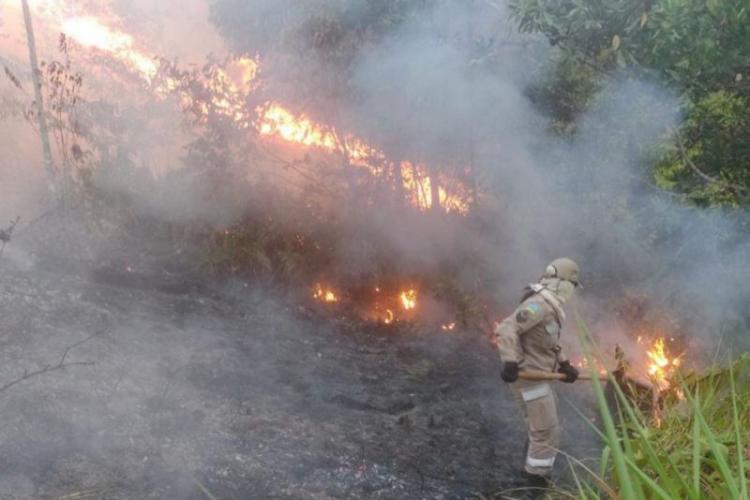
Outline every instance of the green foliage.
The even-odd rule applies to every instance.
[[[747,190],[750,185],[750,143],[747,136],[750,129],[749,98],[720,89],[690,103],[688,115],[679,133],[675,134],[674,141],[657,170],[659,182],[666,187],[678,187],[697,203],[703,205],[714,203],[735,206],[749,199]]]
[[[616,71],[657,79],[666,83],[682,97],[685,121],[675,135],[662,161],[655,165],[654,175],[662,186],[684,193],[699,204],[736,205],[744,203],[750,193],[750,126],[747,118],[750,113],[750,8],[745,0],[613,0],[512,0],[511,9],[522,31],[543,33],[563,53],[547,94],[557,99],[558,106],[549,106],[557,120],[570,123],[589,101],[585,94],[597,92],[596,81]]]
[[[600,79],[597,72],[577,58],[567,53],[559,53],[550,77],[532,85],[526,92],[539,109],[543,111],[550,120],[553,132],[565,136],[573,134],[576,129],[576,121],[582,111],[587,109],[600,88]]]
[[[305,56],[317,55],[323,59],[344,62],[350,60],[354,52],[367,45],[369,41],[391,31],[408,19],[437,1],[435,0],[399,0],[384,2],[373,0],[315,0],[300,2],[286,0],[274,1],[252,0],[213,0],[211,8],[212,19],[226,38],[241,52],[247,51],[265,53],[282,49],[291,49]]]

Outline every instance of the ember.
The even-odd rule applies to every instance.
[[[331,288],[325,287],[320,284],[316,284],[314,289],[313,298],[320,301],[328,303],[334,303],[339,301],[339,299],[335,292]]]
[[[394,320],[395,318],[392,310],[388,309],[385,312],[385,316],[383,319],[383,323],[386,324],[391,324]]]
[[[589,364],[588,359],[584,358],[577,361],[573,361],[573,363],[580,371],[585,372],[589,372]],[[595,360],[595,365],[597,370],[600,375],[607,375],[607,370],[605,366],[597,360]]]

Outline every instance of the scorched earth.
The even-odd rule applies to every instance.
[[[472,498],[476,493],[513,496],[524,454],[525,435],[508,390],[499,380],[499,364],[493,347],[477,331],[431,331],[410,324],[376,325],[302,305],[260,286],[241,282],[215,287],[194,284],[164,272],[127,269],[110,263],[67,269],[64,265],[34,264],[6,255],[0,259],[0,385],[20,381],[0,390],[0,498],[131,498],[310,499],[341,498]],[[591,414],[587,387],[560,387],[566,450],[579,458],[594,457],[598,453],[587,424],[566,399]]]

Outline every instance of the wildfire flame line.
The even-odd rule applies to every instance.
[[[220,68],[206,86],[212,95],[211,102],[213,110],[231,118],[242,128],[253,124],[260,137],[280,139],[285,142],[318,148],[328,153],[341,152],[351,165],[364,168],[373,176],[382,176],[387,168],[400,172],[402,186],[408,194],[409,203],[421,210],[431,209],[435,199],[446,213],[468,214],[470,203],[461,181],[445,177],[439,184],[435,175],[428,174],[429,170],[425,165],[404,161],[391,163],[383,152],[351,134],[340,135],[331,127],[317,123],[304,114],[295,114],[277,102],[270,102],[249,111],[245,104],[247,95],[254,89],[253,82],[258,74],[259,63],[256,59],[244,57],[230,62],[228,68]],[[83,47],[103,52],[127,66],[149,84],[153,84],[160,69],[155,57],[137,48],[132,35],[111,27],[95,16],[85,15],[64,18],[61,23],[61,29],[69,38]],[[153,90],[158,94],[165,95],[176,88],[176,82],[168,79]]]

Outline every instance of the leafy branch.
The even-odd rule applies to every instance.
[[[672,130],[672,134],[678,147],[680,154],[682,160],[696,175],[709,184],[714,184],[740,192],[746,192],[748,187],[733,183],[731,183],[710,175],[701,170],[692,160],[689,156],[681,136],[677,131]]]

